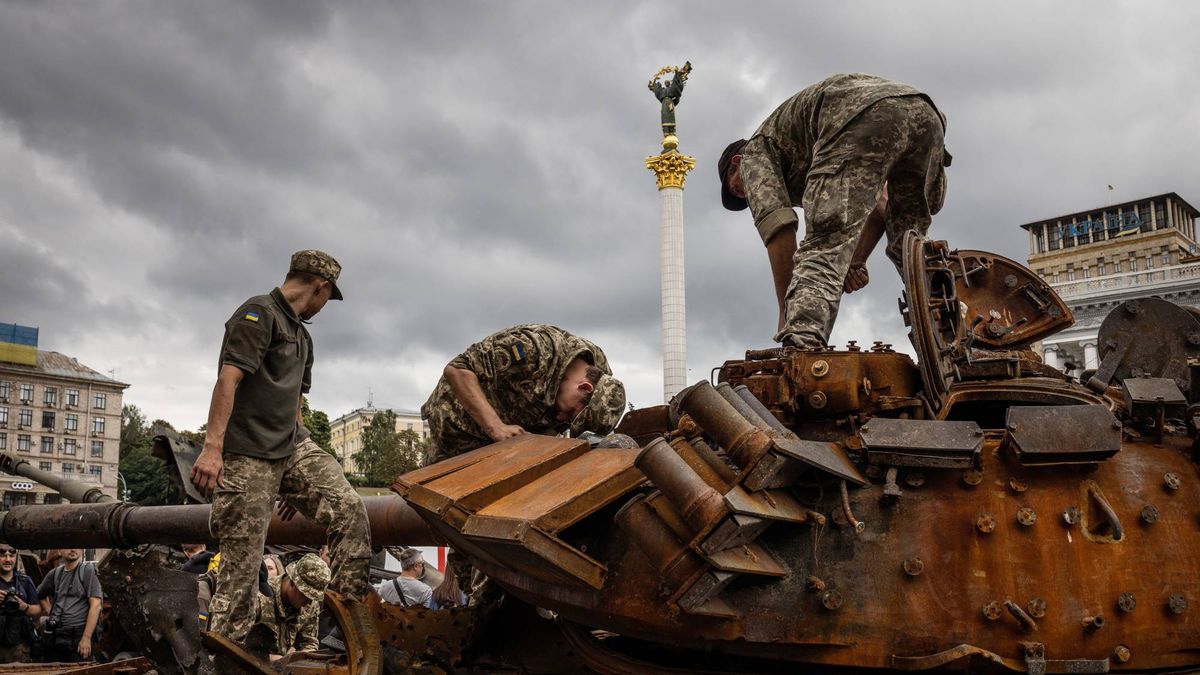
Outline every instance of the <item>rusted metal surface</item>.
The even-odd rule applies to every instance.
[[[1108,315],[1101,324],[1098,337],[1098,347],[1101,364],[1090,386],[1096,388],[1133,378],[1146,376],[1172,379],[1184,394],[1190,392],[1191,376],[1187,364],[1188,359],[1200,357],[1200,321],[1194,313],[1160,298],[1149,297],[1126,301]]]
[[[1044,280],[1020,263],[989,252],[970,250],[956,250],[951,257],[956,277],[956,297],[964,306],[963,312],[970,334],[967,347],[974,346],[989,349],[1011,349],[1020,348],[1073,325],[1074,319],[1069,308]]]
[[[0,664],[0,675],[149,675],[157,671],[149,660],[143,657],[136,657],[100,664],[58,663],[18,663]]]
[[[0,539],[20,548],[130,548],[144,544],[177,544],[181,542],[215,543],[208,529],[210,505],[148,506],[144,507],[122,503],[100,503],[96,504],[14,506],[0,518]],[[373,542],[377,545],[440,545],[442,540],[436,537],[417,513],[399,496],[363,497],[370,522]],[[325,529],[298,514],[287,523],[275,516],[268,530],[267,544],[303,544],[320,546],[327,540]]]
[[[1013,454],[1016,460],[1025,466],[1059,464],[1091,463],[1106,460],[1121,449],[1121,422],[1103,405],[1043,407],[1012,406],[1007,411],[1005,449]]]
[[[976,465],[983,440],[983,430],[974,421],[941,421],[880,418],[871,419],[860,431],[863,446],[867,453],[868,461],[873,464],[969,469]]]

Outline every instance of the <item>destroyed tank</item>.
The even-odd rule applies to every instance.
[[[375,543],[447,544],[489,578],[504,599],[442,612],[350,601],[330,593],[326,603],[342,628],[350,653],[333,662],[296,659],[279,667],[290,672],[379,672],[396,667],[468,672],[751,672],[937,670],[1049,673],[1188,671],[1200,668],[1200,625],[1191,604],[1200,601],[1200,491],[1195,417],[1200,396],[1200,323],[1195,312],[1155,298],[1125,301],[1100,326],[1098,367],[1077,380],[1042,363],[1032,346],[1074,323],[1070,310],[1048,285],[1021,264],[987,252],[958,250],[910,233],[904,241],[902,312],[918,359],[881,344],[821,350],[767,349],[722,364],[714,381],[689,386],[668,405],[631,411],[617,430],[632,443],[521,435],[400,476],[371,513]],[[140,508],[114,504],[52,507],[61,517],[93,511],[86,541],[131,545],[169,539],[168,526],[151,538],[129,524]],[[0,522],[0,538],[22,546],[49,545],[63,536],[31,522],[31,507],[14,507]],[[193,517],[187,533],[177,521],[174,541],[197,538],[200,506]],[[291,537],[320,540],[319,530],[293,523]],[[221,657],[240,664],[236,646],[222,645]]]

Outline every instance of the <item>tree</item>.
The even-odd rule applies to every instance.
[[[426,440],[421,439],[419,434],[415,430],[406,429],[397,433],[400,443],[399,451],[395,456],[394,460],[389,468],[392,477],[414,470],[423,465],[428,444]]]
[[[161,426],[171,428],[170,424],[162,420],[155,420],[152,425],[148,424],[145,416],[137,406],[127,403],[122,410],[119,455],[119,470],[124,478],[130,501],[145,505],[167,504],[174,494],[165,469],[165,463],[151,454],[154,429]]]
[[[304,425],[310,433],[313,441],[328,453],[335,456],[331,443],[331,427],[328,415],[323,411],[311,409],[307,397],[303,395],[301,412]]]
[[[360,470],[371,484],[382,485],[393,477],[388,472],[396,454],[400,453],[401,443],[400,436],[395,431],[395,414],[389,410],[375,414],[367,427],[362,433],[362,449],[353,458]]]

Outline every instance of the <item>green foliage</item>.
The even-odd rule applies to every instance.
[[[372,486],[386,485],[398,475],[419,467],[424,456],[426,443],[422,440],[417,432],[412,430],[395,431],[396,422],[394,412],[384,411],[376,414],[362,434],[362,450],[355,454],[353,458],[366,480],[366,484]]]
[[[154,428],[165,426],[173,429],[170,424],[162,420],[156,420],[151,424],[147,423],[146,417],[136,405],[128,404],[123,406],[119,454],[119,468],[129,494],[129,500],[144,505],[169,504],[174,492],[167,476],[164,462],[151,454]]]
[[[302,419],[305,427],[309,430],[312,440],[328,453],[336,457],[331,444],[331,427],[328,415],[323,411],[311,409],[307,398],[305,395],[302,399]]]

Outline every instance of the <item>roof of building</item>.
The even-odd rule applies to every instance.
[[[1048,222],[1069,219],[1074,216],[1086,215],[1098,211],[1103,211],[1125,207],[1162,198],[1169,197],[1181,203],[1193,218],[1200,216],[1200,212],[1175,192],[1162,193],[1164,194],[1145,197],[1125,202],[1092,208],[1053,217],[1043,218],[1020,225],[1021,229],[1028,229],[1033,226]]]
[[[116,380],[90,368],[81,363],[77,359],[55,351],[37,350],[37,366],[6,362],[0,362],[0,370],[10,373],[19,373],[23,372],[33,375],[40,375],[90,381],[125,388],[131,385]]]
[[[389,410],[398,416],[421,417],[421,411],[402,408],[381,408],[370,406],[356,409],[337,418],[332,420],[331,424],[342,422],[356,416],[373,415],[377,413],[385,412]]]

